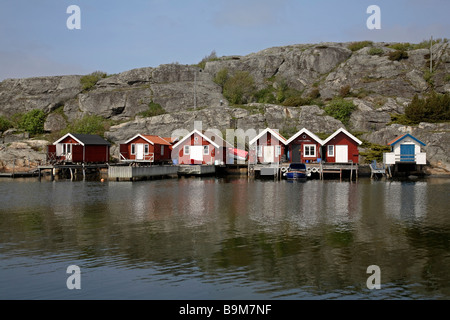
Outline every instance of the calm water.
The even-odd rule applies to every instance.
[[[32,179],[0,179],[0,299],[301,299],[450,299],[450,216],[449,209],[450,179],[430,179],[406,182],[390,182],[361,179],[356,183],[333,181],[310,181],[299,183],[238,179],[197,178],[138,182],[56,181],[39,181]],[[66,285],[68,265],[78,265],[81,270],[81,290],[69,290]],[[379,265],[381,272],[381,289],[369,290],[366,285],[369,265]]]

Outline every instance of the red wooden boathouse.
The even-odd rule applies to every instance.
[[[293,136],[286,141],[287,149],[287,157],[289,162],[298,163],[317,163],[321,161],[322,155],[321,151],[323,142],[320,138],[308,130],[303,128]]]
[[[203,133],[197,130],[194,130],[172,146],[172,162],[180,164],[206,164],[213,165],[219,163],[226,163],[227,152],[228,148],[234,147],[219,136],[209,131]]]
[[[249,143],[250,149],[249,158],[249,162],[254,164],[261,163],[280,163],[282,160],[285,151],[286,139],[279,133],[269,128],[267,128],[261,132],[253,139]]]
[[[120,161],[125,162],[145,162],[156,163],[167,162],[171,160],[171,148],[172,146],[171,139],[167,139],[156,135],[146,135],[138,134],[133,137],[122,144],[120,144]]]
[[[358,147],[363,143],[361,141],[344,129],[340,128],[326,139],[323,142],[323,146],[324,160],[329,163],[347,163],[351,162],[355,163],[359,163],[359,151]]]
[[[76,163],[105,163],[109,161],[110,153],[110,143],[98,135],[78,134],[68,133],[62,137],[51,145],[48,146],[47,159],[50,162],[58,161]]]

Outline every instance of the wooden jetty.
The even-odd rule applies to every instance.
[[[358,164],[356,163],[351,162],[347,163],[320,163],[318,170],[319,176],[321,180],[325,180],[325,175],[330,174],[335,174],[333,175],[339,174],[340,180],[341,182],[343,177],[344,173],[348,172],[349,173],[350,181],[352,181],[354,176],[357,181],[358,177]]]
[[[63,173],[67,172],[70,176],[71,181],[81,172],[84,180],[87,174],[92,172],[99,173],[104,170],[108,168],[108,164],[56,164],[54,165],[46,165],[38,166],[37,173],[40,180],[44,173],[49,172],[52,182],[56,175]]]

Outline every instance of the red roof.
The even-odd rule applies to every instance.
[[[141,136],[155,144],[166,145],[170,146],[171,144],[171,143],[164,139],[158,136],[154,135],[143,135]]]

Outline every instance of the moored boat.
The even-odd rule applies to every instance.
[[[285,179],[291,180],[306,179],[307,177],[306,169],[306,165],[302,163],[291,163],[289,167],[287,172],[283,175],[287,178]]]

